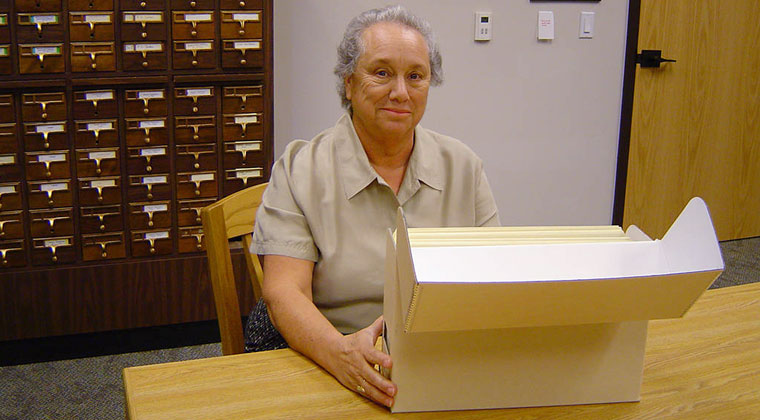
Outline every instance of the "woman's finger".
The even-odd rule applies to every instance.
[[[390,407],[393,405],[393,398],[380,390],[371,383],[362,378],[360,378],[356,387],[355,391],[365,397],[385,406]]]

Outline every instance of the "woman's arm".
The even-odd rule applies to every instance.
[[[391,407],[397,390],[396,386],[373,368],[375,364],[391,369],[392,364],[390,356],[375,349],[375,341],[382,332],[382,317],[378,318],[372,325],[353,334],[345,336],[335,329],[312,302],[312,276],[314,265],[311,261],[276,255],[265,255],[264,260],[264,279],[262,291],[274,325],[292,348],[310,358],[327,370],[349,389],[359,393],[379,403]]]

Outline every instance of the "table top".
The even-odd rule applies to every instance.
[[[650,321],[640,402],[531,408],[394,414],[346,389],[329,374],[308,359],[289,349],[127,368],[123,371],[128,418],[132,420],[159,419],[239,419],[262,418],[369,419],[397,417],[423,419],[469,418],[474,419],[552,418],[573,419],[602,418],[609,419],[732,418],[755,418],[760,412],[760,283],[706,291],[684,318]]]

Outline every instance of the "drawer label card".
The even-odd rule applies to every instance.
[[[0,14],[0,25],[7,25],[8,21],[7,20],[7,14]]]
[[[64,132],[65,128],[64,124],[44,124],[35,126],[35,133],[51,133]]]
[[[262,176],[262,170],[260,169],[250,169],[246,170],[236,170],[235,173],[236,178],[246,179],[249,178],[257,178]]]
[[[184,45],[186,50],[212,50],[213,48],[212,43],[210,42],[186,42]]]
[[[184,20],[188,22],[209,22],[213,21],[212,14],[206,13],[186,13],[184,16]]]
[[[0,186],[0,195],[5,194],[11,193],[15,193],[17,191],[16,190],[15,186],[11,185],[12,186]]]
[[[125,43],[124,48],[125,52],[159,52],[163,51],[163,44],[159,43]]]
[[[163,120],[143,120],[139,121],[139,128],[162,128],[166,125],[165,124]]]
[[[163,99],[164,97],[164,91],[162,90],[156,90],[154,91],[139,91],[137,94],[137,98],[140,99]]]
[[[124,22],[148,23],[163,22],[163,15],[161,12],[151,13],[141,12],[143,13],[134,13],[124,12]]]
[[[87,130],[90,131],[94,131],[111,130],[114,128],[112,122],[102,122],[98,123],[87,123]]]
[[[32,15],[30,18],[30,22],[34,24],[56,24],[60,21],[57,14],[47,14],[45,15]]]
[[[140,150],[140,156],[152,156],[165,155],[166,153],[166,149],[162,147],[158,148],[145,148]]]
[[[116,153],[113,151],[106,151],[104,152],[89,152],[88,154],[88,158],[92,160],[112,159],[116,157]]]
[[[260,49],[261,42],[257,41],[234,41],[233,44],[234,48],[239,50],[256,49]]]
[[[234,120],[236,124],[253,124],[258,123],[258,116],[256,115],[253,115],[249,116],[236,116]]]
[[[7,165],[14,164],[16,163],[15,156],[16,155],[0,155],[0,165]]]
[[[259,13],[234,13],[233,16],[233,20],[238,21],[246,22],[253,21],[259,21],[260,17]]]
[[[164,212],[168,211],[168,205],[164,204],[160,204],[156,205],[147,205],[143,206],[143,212],[148,213],[160,212]]]
[[[147,184],[164,184],[168,181],[166,176],[149,176],[147,177],[142,177],[142,183]]]
[[[198,88],[196,89],[186,89],[186,96],[194,97],[207,96],[212,96],[212,93],[210,88],[204,88],[206,89]]]
[[[234,143],[234,150],[237,151],[257,151],[261,150],[261,142],[236,142],[238,143]]]
[[[116,180],[112,179],[107,179],[109,180],[96,180],[90,181],[90,187],[92,188],[96,188],[115,187],[116,185]]]
[[[32,47],[32,54],[40,56],[60,54],[61,52],[61,47],[59,46],[52,46],[48,47]]]
[[[69,239],[65,238],[64,239],[44,240],[44,246],[49,248],[53,248],[61,246],[66,246],[70,245]]]
[[[214,174],[212,173],[206,173],[204,174],[194,174],[190,176],[190,180],[193,182],[213,181],[214,179]]]
[[[66,154],[45,154],[43,155],[38,155],[37,160],[39,162],[65,162],[66,160]]]
[[[0,46],[0,57],[5,57],[9,56],[9,48],[5,46]]]
[[[110,14],[88,14],[84,16],[84,22],[89,23],[111,23],[111,18]]]
[[[144,234],[144,238],[148,240],[162,239],[169,238],[169,232],[167,231],[161,231],[159,232],[147,232]]]
[[[111,91],[104,91],[102,92],[86,92],[85,95],[85,99],[89,101],[113,100],[113,92]]]
[[[68,190],[68,183],[64,182],[62,183],[44,183],[39,185],[40,189],[40,191],[47,192],[57,191],[64,190]]]

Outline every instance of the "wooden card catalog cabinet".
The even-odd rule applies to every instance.
[[[131,229],[144,229],[142,230],[157,228],[170,228],[172,224],[171,215],[171,205],[169,201],[161,202],[144,202],[130,203],[129,208],[129,221]]]
[[[245,114],[240,114],[224,115],[223,138],[224,141],[246,140],[261,139],[263,136],[263,131],[261,113],[249,113]]]
[[[125,93],[126,98],[125,113],[127,117],[137,117],[144,116],[148,117],[159,116],[167,116],[167,102],[164,90],[160,89],[146,89],[144,90],[127,90]]]
[[[175,88],[174,105],[174,111],[175,115],[212,115],[216,113],[216,100],[213,87],[192,87],[184,88]]]
[[[214,11],[172,11],[172,35],[174,39],[186,40],[211,39],[215,39],[215,24]]]
[[[4,44],[0,43],[0,75],[4,75],[11,74],[13,71],[11,56],[11,48],[10,44]]]
[[[59,151],[41,152],[26,152],[26,169],[27,179],[34,180],[44,180],[70,178],[69,150],[57,150]]]
[[[14,152],[9,154],[0,154],[0,180],[5,181],[19,181],[21,178],[21,171],[17,161],[17,156]]]
[[[21,209],[22,200],[21,197],[21,186],[20,182],[2,182],[0,185],[0,211],[15,210]]]
[[[67,237],[37,238],[32,239],[33,244],[32,253],[32,263],[35,265],[46,265],[63,264],[73,262],[76,258],[76,254],[73,236]]]
[[[164,41],[156,41],[154,42],[124,42],[124,49],[123,66],[124,70],[164,70],[168,67],[164,45]]]
[[[222,68],[251,68],[262,67],[264,61],[263,44],[261,39],[241,39],[239,40],[222,40],[223,47],[222,50]]]
[[[119,154],[119,148],[100,148],[98,149],[80,149],[76,150],[77,160],[77,177],[98,177],[104,175],[120,175]]]
[[[75,137],[75,144],[77,148],[100,147],[118,146],[119,144],[117,119],[109,119],[107,120],[75,120],[75,126],[76,130]]]
[[[249,187],[265,182],[264,178],[264,170],[260,167],[255,168],[247,168],[225,169],[224,194],[228,195],[243,189]]]
[[[205,250],[205,242],[202,227],[186,227],[184,228],[179,228],[178,249],[179,253],[187,253],[200,252]]]
[[[75,91],[73,95],[74,118],[79,119],[114,118],[118,116],[118,111],[115,91],[111,89],[105,89],[107,90]]]
[[[165,40],[167,36],[166,24],[164,18],[164,12],[154,11],[149,12],[139,11],[124,11],[121,29],[121,36],[123,40],[131,40],[135,41],[144,40]]]
[[[13,96],[9,94],[0,94],[0,123],[11,122],[15,122],[15,110]]]
[[[126,119],[126,142],[128,146],[149,145],[164,145],[168,144],[168,139],[166,127],[166,120],[163,118],[157,118],[129,119]]]
[[[168,173],[170,169],[170,160],[166,146],[145,146],[143,147],[132,147],[128,148],[128,154],[127,169],[130,174],[154,174]]]
[[[200,226],[202,222],[200,213],[203,208],[214,203],[217,199],[195,199],[191,200],[180,200],[178,206],[178,226]]]
[[[132,255],[138,257],[143,257],[157,255],[164,255],[171,254],[173,250],[173,242],[170,230],[153,230],[149,231],[132,231],[132,240],[131,245],[132,251]]]
[[[66,97],[64,92],[43,92],[39,93],[22,94],[22,114],[24,121],[30,122],[37,121],[46,121],[65,120],[67,116]]]
[[[122,202],[121,191],[121,178],[117,176],[110,177],[105,176],[96,178],[84,178],[80,177],[78,181],[79,189],[79,203],[84,206],[91,206],[105,204],[117,204]]]
[[[264,110],[263,99],[263,86],[258,85],[254,86],[245,86],[225,87],[223,90],[223,110],[224,114],[234,114],[256,112],[261,112]]]
[[[214,115],[208,116],[181,116],[175,117],[175,142],[178,144],[199,143],[216,142],[216,119]]]
[[[73,72],[111,71],[115,71],[116,67],[115,48],[113,42],[72,42],[70,46],[71,52],[71,67]]]
[[[23,239],[18,241],[0,241],[0,262],[3,268],[21,267],[26,265],[26,253]]]
[[[0,213],[0,241],[4,241],[10,239],[20,239],[24,238],[24,234],[23,213],[20,211],[12,211],[10,212],[4,212]]]
[[[26,12],[53,11],[61,11],[61,0],[15,0],[16,10]]]
[[[188,145],[175,145],[176,155],[175,165],[178,172],[207,171],[212,171],[217,169],[217,153],[216,149],[217,145],[214,143],[204,143],[206,144]]]
[[[262,19],[261,21],[262,12],[258,10],[254,11],[221,11],[221,35],[222,39],[237,38],[247,38],[262,39]]]
[[[32,237],[70,235],[74,233],[72,208],[58,208],[50,210],[34,210],[30,211],[30,221]]]
[[[214,47],[216,41],[212,40],[200,40],[198,41],[174,41],[174,49],[173,56],[174,68],[179,69],[191,69],[212,68],[216,68],[216,55]]]
[[[129,176],[129,183],[128,198],[130,202],[137,201],[170,200],[172,196],[171,186],[169,182],[169,176],[165,174],[163,175],[149,175],[145,176],[139,175],[133,175]]]
[[[71,42],[98,41],[114,41],[114,25],[113,12],[79,12],[70,12],[70,22],[69,20],[70,30],[69,34]]]
[[[83,233],[97,233],[118,231],[122,231],[124,227],[122,215],[121,206],[117,205],[105,205],[107,206],[89,207],[84,207],[80,208],[80,225]]]
[[[82,235],[82,257],[84,261],[88,261],[107,260],[124,258],[126,255],[126,247],[124,241],[124,233],[116,233],[96,235]]]
[[[21,74],[48,73],[59,73],[64,72],[65,66],[62,43],[52,43],[50,44],[19,44],[19,69]]]
[[[225,142],[223,146],[224,148],[224,155],[223,160],[225,168],[237,168],[259,166],[265,165],[265,157],[263,151],[263,142],[259,140],[247,141]]]
[[[72,206],[72,195],[69,180],[52,180],[50,181],[32,181],[28,182],[29,188],[29,207],[33,209],[60,207],[68,207]]]
[[[10,123],[0,123],[0,153],[10,153],[15,152],[19,149],[18,144],[16,133],[16,124],[12,122]]]
[[[24,146],[25,150],[30,151],[49,150],[54,149],[56,150],[68,148],[69,144],[66,132],[66,125],[65,121],[53,121],[55,122],[35,123],[28,123],[24,124]]]
[[[214,197],[218,195],[216,173],[214,172],[200,172],[196,173],[181,173],[177,174],[177,199],[185,199],[207,197]]]
[[[61,16],[61,12],[48,12],[46,13],[17,13],[17,38],[19,42],[29,43],[40,42],[46,42],[63,39],[63,26]]]

